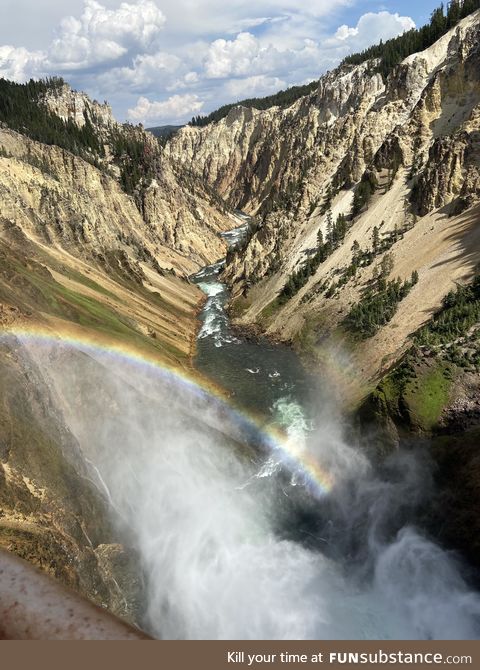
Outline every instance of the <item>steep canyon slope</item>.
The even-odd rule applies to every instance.
[[[234,292],[234,312],[240,325],[255,324],[275,338],[296,343],[336,374],[348,402],[357,402],[407,348],[407,338],[431,317],[455,282],[470,280],[480,259],[477,201],[480,195],[479,125],[480,121],[480,11],[464,19],[425,51],[409,56],[385,78],[374,59],[357,65],[344,65],[322,77],[317,91],[285,109],[276,107],[263,111],[235,107],[223,120],[203,128],[185,127],[167,144],[166,151],[176,161],[187,162],[233,206],[242,208],[257,218],[248,245],[230,258],[225,275]],[[353,339],[345,332],[344,321],[351,309],[376,284],[384,256],[385,276],[407,281],[415,270],[419,278],[387,324],[382,324],[369,339]],[[329,243],[322,256],[316,255],[320,246]],[[340,216],[341,231],[335,236],[335,229]]]
[[[224,205],[193,176],[166,160],[156,139],[142,129],[116,124],[107,105],[99,105],[55,80],[43,98],[29,100],[31,110],[49,108],[60,131],[58,141],[41,142],[29,128],[11,128],[4,120],[0,128],[0,546],[15,552],[118,615],[137,622],[141,596],[140,576],[134,567],[136,558],[123,534],[112,526],[105,492],[78,441],[68,429],[58,401],[23,344],[23,337],[80,341],[136,352],[140,356],[192,375],[191,362],[197,326],[196,316],[203,294],[186,279],[190,273],[224,255],[226,246],[218,233],[234,225]],[[76,146],[62,147],[83,128],[91,134],[93,150]],[[71,363],[78,354],[66,352]],[[39,130],[49,139],[47,127]]]

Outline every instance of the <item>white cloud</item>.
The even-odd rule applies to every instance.
[[[176,79],[170,84],[166,85],[166,90],[170,92],[171,91],[179,90],[193,87],[196,84],[200,82],[200,77],[198,72],[194,71],[188,71],[185,75],[178,79]]]
[[[128,118],[135,122],[150,123],[158,123],[182,121],[190,115],[198,114],[201,110],[204,104],[196,94],[186,94],[184,95],[174,95],[164,101],[152,102],[146,97],[140,97],[136,106],[128,111]]]
[[[377,13],[368,12],[362,16],[355,27],[350,27],[345,24],[339,27],[332,39],[327,41],[327,46],[333,46],[341,44],[348,47],[351,51],[355,50],[359,50],[376,43],[381,39],[386,40],[397,36],[408,30],[415,28],[415,23],[410,17],[404,16],[400,16],[398,13],[392,14],[387,11],[381,11]]]
[[[109,92],[118,90],[119,87],[123,87],[133,92],[143,92],[151,90],[152,87],[164,85],[171,81],[182,66],[182,61],[178,56],[164,52],[160,52],[153,54],[142,54],[135,57],[129,66],[108,69],[105,73],[98,75],[99,83]]]
[[[233,101],[253,97],[259,97],[275,93],[287,87],[287,82],[277,77],[270,77],[263,75],[255,75],[242,79],[235,79],[228,82],[225,87],[226,92],[231,97]]]
[[[233,75],[243,75],[248,73],[251,67],[252,62],[260,51],[260,43],[251,33],[243,32],[236,36],[234,40],[217,39],[210,46],[208,55],[205,64],[205,73],[208,78],[224,78]]]
[[[233,40],[218,39],[211,44],[206,58],[204,62],[205,76],[212,79],[220,79],[230,77],[250,76],[262,74],[277,74],[281,76],[294,73],[300,68],[308,64],[315,69],[318,77],[318,62],[319,48],[317,43],[310,39],[304,39],[297,44],[295,49],[287,48],[271,43],[263,44],[260,40],[250,33],[241,33]]]
[[[106,69],[115,65],[119,61],[128,57],[141,59],[134,66],[143,67],[148,58],[148,53],[158,47],[158,39],[165,23],[165,17],[153,0],[137,0],[133,2],[122,2],[117,9],[110,10],[95,0],[84,0],[83,12],[78,19],[72,16],[64,17],[57,31],[57,35],[44,51],[29,51],[24,48],[0,47],[0,66],[2,73],[20,82],[28,77],[44,73],[77,72],[94,68]],[[158,57],[156,67],[160,66]]]
[[[190,71],[192,72],[188,72],[184,77],[184,80],[186,84],[192,84],[196,83],[199,79],[198,73],[194,71]]]
[[[343,41],[349,38],[358,34],[358,28],[351,28],[344,24],[338,28],[336,32],[334,37],[339,40]]]
[[[113,10],[108,9],[95,0],[84,0],[84,9],[80,18],[68,17],[62,20],[58,34],[48,49],[48,59],[51,65],[63,70],[77,70],[117,61],[128,54],[137,54],[141,52],[147,52],[156,45],[159,34],[165,23],[165,17],[153,0],[138,0],[134,3],[122,2],[118,8]]]
[[[0,46],[0,76],[9,79],[19,82],[24,82],[41,71],[44,60],[44,54],[41,52],[31,52],[24,48],[17,48],[7,45],[5,46]]]

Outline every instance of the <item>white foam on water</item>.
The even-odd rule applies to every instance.
[[[323,466],[339,474],[348,470],[353,478],[343,487],[336,486],[328,495],[328,516],[322,518],[322,506],[311,510],[322,525],[318,547],[278,533],[280,515],[289,495],[299,491],[277,490],[271,477],[278,467],[274,454],[267,455],[263,468],[249,487],[244,484],[254,476],[254,467],[221,433],[188,412],[187,390],[177,394],[147,378],[143,370],[101,356],[94,362],[81,351],[78,356],[56,356],[43,346],[34,357],[38,370],[43,372],[69,428],[99,472],[99,488],[110,493],[112,503],[129,529],[146,582],[147,618],[152,634],[166,639],[474,639],[480,635],[480,598],[464,581],[457,560],[408,524],[380,533],[387,519],[403,518],[404,510],[425,487],[425,473],[415,461],[397,462],[395,477],[383,479],[372,473],[363,454],[346,443],[338,426],[326,416],[313,434],[298,404],[286,397],[274,404],[278,420],[295,440],[308,437]],[[358,558],[351,559],[350,539],[363,550]],[[305,537],[314,541],[318,531],[307,528]],[[321,551],[319,545],[336,549],[331,553]],[[296,523],[290,523],[290,531],[298,531]]]
[[[273,415],[275,420],[287,433],[290,450],[299,456],[306,447],[306,439],[308,434],[312,429],[311,425],[307,418],[305,410],[298,401],[294,400],[289,396],[284,396],[277,400],[273,406]]]
[[[215,297],[224,293],[225,290],[224,285],[218,282],[200,282],[198,285],[201,290],[209,297]],[[207,305],[206,309],[208,309],[208,301]]]

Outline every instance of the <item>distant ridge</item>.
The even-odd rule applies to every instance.
[[[159,138],[169,138],[177,132],[184,126],[181,125],[166,125],[160,126],[155,127],[147,128],[147,131],[152,133],[155,136]]]
[[[205,116],[198,115],[192,118],[190,125],[202,127],[218,121],[226,117],[231,109],[241,106],[264,110],[276,106],[283,107],[287,107],[291,105],[297,100],[314,92],[318,87],[318,80],[316,80],[304,85],[292,86],[287,89],[262,98],[249,98],[225,105]]]
[[[377,59],[376,69],[385,77],[406,57],[429,47],[467,16],[480,9],[480,0],[451,0],[445,4],[443,3],[432,11],[429,22],[422,27],[409,30],[400,35],[385,42],[381,41],[363,51],[349,55],[341,62],[340,67],[358,65],[369,60]],[[290,106],[300,98],[312,94],[318,87],[318,79],[307,84],[292,86],[287,89],[265,97],[251,98],[224,105],[206,115],[198,115],[192,118],[189,125],[203,127],[220,120],[226,117],[231,109],[240,106],[262,110],[277,106],[285,108]]]

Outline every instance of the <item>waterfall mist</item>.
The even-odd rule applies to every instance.
[[[293,433],[299,450],[309,450],[332,476],[335,483],[331,491],[321,495],[310,490],[301,471],[287,472],[275,454],[257,454],[239,443],[239,435],[228,414],[182,385],[167,383],[128,362],[65,347],[28,345],[29,353],[48,380],[66,422],[79,441],[101,495],[109,497],[114,520],[138,549],[146,582],[145,624],[156,637],[179,639],[203,638],[210,639],[473,638],[480,633],[480,597],[466,585],[459,560],[426,537],[415,525],[417,510],[428,499],[433,486],[428,462],[409,453],[396,453],[379,468],[374,468],[363,453],[345,443],[341,426],[331,409],[324,406],[315,429],[306,435],[298,424],[289,426],[285,407],[280,407],[285,427]]]

